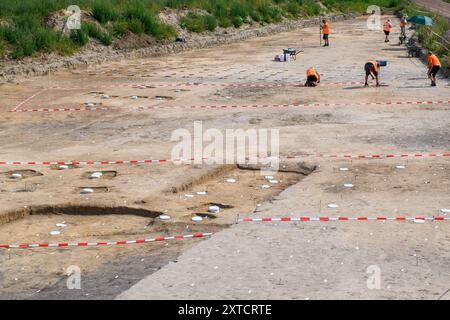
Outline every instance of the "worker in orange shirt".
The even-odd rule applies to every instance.
[[[373,78],[371,79],[376,79],[376,85],[378,86],[380,85],[379,80],[379,75],[380,63],[376,61],[370,61],[365,64],[365,70],[366,74],[365,79],[365,86],[368,86],[368,79],[370,75]]]
[[[330,27],[329,23],[325,20],[322,20],[323,23],[321,27],[323,34],[323,38],[325,42],[324,48],[325,47],[329,46],[329,39],[330,31]]]
[[[401,18],[400,25],[401,33],[405,38],[407,34],[406,29],[407,24],[408,20],[407,22],[407,18],[408,17],[404,16]]]
[[[318,82],[319,84],[321,80],[320,74],[316,71],[314,67],[309,67],[311,68],[307,69],[306,76],[307,76],[307,80],[305,84],[305,87],[313,87],[317,86]]]
[[[392,32],[393,26],[390,19],[389,19],[385,21],[383,25],[383,30],[386,36],[385,43],[390,42],[389,37],[390,33]]]
[[[427,58],[428,64],[428,76],[431,81],[431,86],[434,87],[436,86],[437,76],[437,75],[441,68],[441,63],[437,56],[435,55],[430,51],[428,54]]]

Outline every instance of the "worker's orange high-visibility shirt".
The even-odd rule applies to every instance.
[[[384,24],[383,30],[386,31],[390,31],[388,32],[392,31],[392,25],[389,21],[385,21]]]
[[[375,69],[375,70],[378,74],[379,68],[379,63],[375,61],[368,61],[368,63],[370,63],[374,65]]]
[[[441,62],[440,61],[437,57],[437,56],[433,54],[428,56],[428,65],[430,68],[436,66],[441,66]]]
[[[325,35],[329,35],[330,33],[330,27],[328,23],[324,23],[323,28],[323,34]]]
[[[400,23],[400,27],[405,27],[407,24],[406,20],[401,20]]]
[[[319,82],[320,80],[320,75],[315,71],[314,67],[312,67],[308,69],[307,72],[307,78],[311,76],[315,76]]]

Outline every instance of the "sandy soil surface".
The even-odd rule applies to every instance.
[[[440,14],[445,16],[450,19],[450,3],[440,0],[415,0],[415,2],[424,8],[428,10],[429,10],[440,13]]]
[[[213,171],[190,183],[177,186],[177,190],[160,195],[151,201],[151,206],[165,208],[162,212],[152,211],[133,212],[123,209],[116,214],[111,213],[108,208],[65,206],[58,208],[42,208],[28,216],[0,225],[0,244],[67,243],[136,240],[164,236],[215,232],[235,222],[239,214],[253,212],[256,207],[302,179],[305,175],[293,172],[279,172],[269,181],[256,170],[244,170],[231,165]],[[69,249],[43,249],[18,250],[10,249],[0,256],[0,264],[2,268],[2,298],[17,298],[24,297],[36,299],[57,298],[66,286],[65,276],[69,266],[78,266],[82,272],[88,274],[88,279],[84,280],[83,292],[77,291],[76,296],[71,295],[69,290],[63,295],[69,298],[112,298],[148,274],[148,264],[161,266],[171,261],[184,250],[194,244],[198,240],[178,240],[158,245],[131,245],[106,248],[100,247]],[[116,270],[112,280],[132,272],[135,282],[126,281],[118,284],[104,283],[105,274],[111,274],[111,269]],[[144,259],[136,264],[136,270],[128,270],[129,261],[138,259]],[[221,209],[219,213],[208,212],[209,206],[217,206]],[[190,220],[194,217],[202,217],[205,221],[195,224]],[[160,219],[159,215],[170,215],[170,223]],[[96,195],[100,198],[103,193],[96,189]],[[104,171],[104,180],[108,177],[108,172]],[[148,203],[144,201],[140,204],[144,206]],[[52,235],[56,231],[61,234]],[[293,166],[286,164],[287,168]]]
[[[116,62],[1,86],[1,161],[169,159],[174,143],[170,139],[172,132],[182,127],[192,131],[194,121],[203,121],[204,128],[280,128],[281,155],[335,154],[394,154],[441,153],[450,150],[449,103],[426,105],[385,103],[448,100],[448,80],[440,80],[438,88],[430,88],[425,66],[417,59],[408,59],[404,49],[396,45],[396,33],[391,44],[384,44],[382,32],[367,30],[364,18],[334,24],[330,48],[319,48],[316,27],[212,49],[200,50],[167,57]],[[51,251],[0,251],[3,284],[2,297],[11,298],[109,298],[121,293],[120,298],[436,298],[450,287],[448,244],[448,223],[362,223],[319,224],[239,224],[218,233],[210,240],[168,245],[172,248],[164,254],[165,244],[118,248],[63,249]],[[100,240],[181,232],[187,227],[202,232],[217,231],[234,223],[236,216],[329,215],[438,215],[440,209],[450,207],[449,160],[444,158],[339,161],[304,156],[302,167],[317,168],[314,172],[281,173],[275,178],[282,182],[269,189],[261,188],[267,181],[258,172],[220,166],[159,164],[119,165],[83,165],[59,171],[57,166],[2,166],[0,198],[4,222],[22,215],[16,213],[43,206],[113,207],[122,206],[145,209],[155,214],[150,217],[115,215],[93,216],[93,211],[71,216],[65,213],[33,215],[0,226],[0,242],[15,242]],[[381,71],[382,88],[362,88],[364,65],[370,59],[388,60],[388,67]],[[82,291],[64,290],[65,277],[62,271],[72,264],[81,265],[87,284]],[[293,104],[320,103],[320,107],[185,109],[176,106]],[[378,264],[383,274],[382,290],[367,290],[366,267]],[[315,89],[301,87],[306,68],[315,65],[323,77],[323,84]],[[9,110],[82,107],[88,104],[105,108],[100,111],[36,112],[13,113]],[[284,64],[271,61],[285,46],[305,49],[296,61]],[[218,218],[211,217],[196,225],[190,222],[191,215],[202,214],[211,203],[225,205]],[[47,233],[62,221],[67,223],[60,236],[52,237]],[[172,215],[172,222],[163,223],[154,217],[162,213]],[[280,84],[270,88],[248,88],[242,84]],[[91,180],[90,173],[104,171],[103,179]],[[79,194],[86,186],[95,190],[91,195]],[[181,83],[213,83],[221,85],[173,85]],[[333,86],[329,82],[352,82],[356,84]],[[328,203],[339,203],[339,209],[329,210]],[[27,271],[27,266],[39,266],[45,260],[47,265]],[[344,183],[354,183],[355,189],[342,188]],[[14,173],[22,173],[22,179],[12,179]],[[206,196],[196,195],[197,191],[209,191]],[[351,170],[343,172],[338,169],[344,166]],[[225,181],[230,178],[237,180],[234,184]],[[47,213],[59,213],[53,207]],[[343,103],[338,107],[327,103]]]

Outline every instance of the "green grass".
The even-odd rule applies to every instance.
[[[212,15],[201,15],[194,13],[190,13],[181,19],[180,22],[181,27],[186,29],[191,32],[196,32],[198,33],[206,31],[215,31],[218,25],[216,17]]]
[[[240,27],[245,24],[258,23],[277,23],[288,17],[288,19],[313,16],[321,14],[322,10],[315,0],[78,0],[74,2],[82,9],[92,13],[92,17],[96,20],[101,27],[91,23],[83,23],[83,29],[74,32],[68,37],[45,26],[44,19],[52,13],[64,9],[73,4],[74,0],[0,0],[0,55],[8,54],[15,59],[31,56],[39,52],[49,52],[54,51],[64,55],[72,54],[87,44],[90,38],[95,38],[105,45],[110,45],[116,37],[121,37],[129,31],[139,35],[148,34],[159,40],[174,39],[177,35],[175,28],[160,21],[157,14],[165,7],[175,9],[188,8],[205,10],[208,14],[197,14],[193,13],[181,20],[181,26],[192,32],[214,31],[219,26],[225,28],[233,26]],[[373,4],[389,7],[394,7],[405,0],[323,0],[329,10],[346,12],[351,11],[365,11],[368,5]]]
[[[323,0],[322,2],[328,7],[338,10],[342,12],[356,12],[365,13],[367,9],[370,5],[377,5],[383,8],[396,8],[404,2],[403,0],[378,0],[374,1],[370,0]]]
[[[32,16],[26,15],[18,16],[12,18],[12,23],[0,27],[0,42],[9,44],[12,48],[11,57],[15,59],[20,59],[24,57],[32,55],[38,51],[51,52],[55,51],[61,54],[66,55],[74,53],[76,49],[76,45],[70,39],[55,31],[45,27],[36,19]]]
[[[0,2],[0,52],[2,56],[8,54],[15,59],[19,59],[36,54],[38,52],[57,52],[63,55],[69,55],[86,45],[90,38],[95,38],[105,45],[110,45],[115,37],[121,36],[129,31],[141,34],[149,34],[160,40],[175,38],[176,34],[174,28],[159,21],[156,14],[162,7],[164,0],[77,0],[76,2],[82,9],[92,13],[93,18],[102,25],[102,29],[93,23],[83,23],[81,30],[73,31],[68,38],[59,32],[46,27],[43,20],[52,13],[67,8],[75,2],[71,0],[9,0]]]
[[[6,56],[6,52],[7,48],[6,44],[3,40],[1,41],[0,42],[0,58],[2,58]]]

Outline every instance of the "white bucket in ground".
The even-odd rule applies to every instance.
[[[290,62],[291,58],[290,60],[290,54],[280,54],[279,57],[279,61],[282,62]]]
[[[207,192],[205,191],[201,191],[196,193],[198,194],[196,195],[207,195]]]
[[[58,223],[57,225],[56,223],[56,226],[62,228],[66,227],[66,224],[62,223]]]
[[[94,190],[91,188],[85,188],[80,192],[83,194],[90,194],[94,193]]]
[[[449,209],[444,208],[440,210],[443,214],[450,214],[450,209]]]
[[[402,165],[400,165],[395,167],[398,169],[405,169],[406,167]]]
[[[94,104],[92,103],[85,103],[85,106],[88,107],[94,107]]]
[[[344,167],[345,168],[340,168],[340,171],[349,171],[349,169]]]
[[[55,231],[50,231],[50,233],[49,234],[53,236],[59,235],[62,233],[60,231],[54,230]]]
[[[101,172],[97,172],[93,173],[90,177],[90,179],[98,179],[102,177],[103,175],[103,173]]]
[[[11,178],[16,179],[22,179],[22,175],[17,173],[13,173],[12,175],[11,173]]]
[[[229,183],[236,183],[236,179],[230,178],[231,179],[227,179],[226,182]]]
[[[192,221],[196,222],[200,222],[203,221],[203,218],[199,216],[194,216],[196,217],[192,217]]]
[[[269,185],[262,185],[261,188],[264,189],[268,189],[272,187]]]
[[[344,187],[347,188],[352,188],[355,186],[352,184],[344,184]]]
[[[332,208],[338,208],[339,206],[339,205],[332,203],[327,205],[329,206],[327,207]]]
[[[218,206],[211,206],[208,208],[208,212],[213,213],[219,213],[220,211],[220,207]]]
[[[415,218],[414,223],[425,223],[425,220],[421,219],[416,219]]]
[[[270,180],[268,181],[272,184],[277,184],[280,182],[277,180]]]
[[[275,178],[272,176],[265,176],[265,179],[268,180],[272,180]]]
[[[65,165],[61,165],[57,168],[60,170],[65,170],[69,169],[69,166]]]
[[[162,215],[158,217],[161,219],[159,220],[169,220],[172,218],[168,215]]]
[[[137,96],[132,96],[131,98],[134,100],[138,100],[140,98]]]

